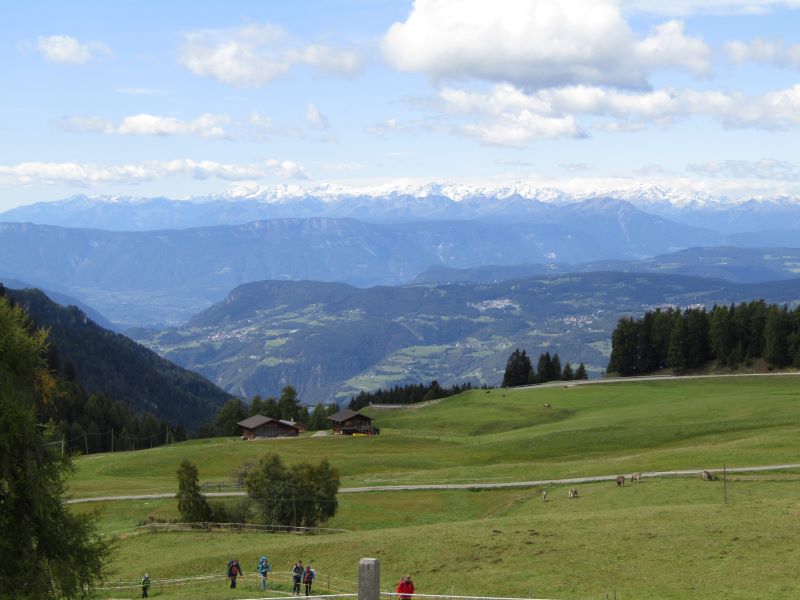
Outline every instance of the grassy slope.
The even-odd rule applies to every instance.
[[[340,534],[313,536],[219,532],[147,533],[120,539],[114,579],[131,580],[147,570],[154,578],[220,573],[227,557],[236,555],[250,574],[259,554],[268,553],[281,582],[294,559],[313,560],[323,589],[330,574],[333,588],[346,589],[355,585],[357,560],[365,555],[381,558],[384,588],[406,571],[413,573],[421,593],[487,594],[560,598],[599,598],[616,589],[622,598],[796,598],[800,590],[790,567],[797,558],[800,473],[733,477],[729,484],[729,505],[723,508],[721,482],[707,483],[695,478],[651,480],[619,490],[610,482],[580,486],[580,499],[568,501],[565,488],[550,488],[550,501],[544,505],[535,491],[519,491],[375,493],[343,498],[342,507],[332,526],[362,530]],[[247,581],[238,595],[223,589],[223,579],[212,582],[168,588],[158,597],[207,599],[254,597],[255,581]],[[151,514],[170,515],[170,508],[160,502],[149,506],[130,506],[129,516]],[[118,591],[107,596],[122,597]]]
[[[340,511],[328,526],[350,532],[315,536],[229,532],[136,533],[129,530],[145,517],[176,518],[175,501],[122,502],[102,504],[104,531],[121,532],[114,564],[114,579],[135,580],[146,570],[155,578],[221,573],[226,559],[236,555],[249,575],[259,554],[268,554],[278,574],[278,588],[286,590],[286,571],[297,558],[314,561],[322,592],[330,576],[333,590],[353,589],[359,557],[380,557],[386,588],[405,572],[414,573],[420,592],[559,598],[601,598],[615,589],[622,599],[739,598],[797,598],[800,592],[792,567],[798,559],[800,472],[732,476],[728,488],[729,505],[722,505],[722,483],[690,478],[652,479],[620,489],[610,482],[581,485],[579,500],[567,500],[565,487],[549,487],[550,502],[541,503],[538,490],[380,492],[340,496]],[[104,488],[172,489],[178,459],[187,455],[199,465],[203,480],[224,478],[238,463],[267,449],[277,450],[290,460],[328,458],[344,472],[346,483],[443,480],[506,479],[732,464],[761,464],[797,461],[799,379],[784,378],[674,381],[548,389],[479,391],[426,407],[375,412],[385,433],[378,438],[330,439],[316,438],[257,443],[213,439],[144,452],[82,458],[72,489],[82,493]],[[238,593],[229,592],[222,579],[167,588],[154,597],[211,599],[257,597],[256,582],[248,578]],[[131,591],[106,592],[108,598],[131,597]],[[402,430],[427,431],[430,437],[411,437]],[[78,505],[76,511],[94,510],[92,505]]]
[[[169,491],[175,490],[175,470],[181,458],[188,457],[199,465],[202,480],[227,480],[238,465],[267,451],[278,451],[288,461],[328,459],[341,470],[344,485],[525,480],[645,470],[795,462],[798,457],[800,378],[791,377],[678,380],[518,390],[478,390],[422,408],[374,410],[373,414],[384,432],[375,438],[307,437],[289,440],[242,442],[237,439],[203,440],[140,452],[82,457],[70,486],[74,496]]]

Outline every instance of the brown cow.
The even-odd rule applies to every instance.
[[[635,482],[640,482],[641,478],[641,473],[637,472],[631,475],[630,479],[632,483]]]
[[[570,499],[577,498],[578,496],[578,492],[577,488],[570,488],[568,492],[568,496]]]
[[[714,480],[714,476],[708,471],[704,470],[702,474],[702,477],[703,481],[712,481]]]
[[[615,480],[618,487],[624,487],[625,483],[625,477],[621,475],[617,476]]]

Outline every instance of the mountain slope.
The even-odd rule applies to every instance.
[[[800,249],[787,247],[771,248],[739,248],[731,246],[690,248],[672,253],[634,261],[611,260],[590,262],[575,265],[563,264],[549,264],[489,265],[459,269],[442,266],[431,267],[415,278],[414,283],[442,283],[463,282],[488,283],[514,279],[521,279],[548,274],[605,271],[678,274],[701,277],[718,278],[741,283],[753,283],[796,278],[800,275]]]
[[[519,346],[534,354],[547,349],[561,352],[562,361],[585,362],[596,375],[606,367],[610,346],[610,334],[622,314],[638,314],[657,306],[727,303],[760,298],[779,303],[800,301],[800,279],[751,285],[675,275],[594,272],[484,284],[419,285],[362,289],[339,283],[265,281],[239,286],[222,302],[195,316],[187,325],[143,336],[141,341],[177,363],[201,372],[226,390],[242,395],[275,395],[286,383],[295,386],[305,402],[326,401],[368,388],[436,379],[443,385],[464,382],[498,384],[509,352]]]
[[[30,282],[37,286],[62,290],[97,308],[117,324],[146,326],[180,322],[223,297],[232,288],[245,282],[269,279],[341,281],[360,286],[405,283],[431,265],[466,267],[484,264],[517,264],[521,262],[579,262],[599,258],[628,258],[661,253],[714,240],[712,233],[648,216],[628,205],[605,200],[583,202],[567,222],[489,223],[474,221],[430,221],[378,225],[351,219],[312,218],[258,221],[242,225],[164,231],[116,232],[15,223],[0,223],[0,262],[4,275]]]
[[[89,393],[102,393],[111,399],[123,401],[136,413],[152,412],[158,418],[193,429],[203,423],[211,420],[221,406],[231,396],[200,376],[173,364],[123,335],[106,330],[96,324],[75,306],[63,307],[50,300],[44,293],[36,289],[10,290],[6,294],[14,302],[24,307],[37,326],[48,329],[50,343],[55,347],[62,360],[69,360],[75,367],[77,380]]]

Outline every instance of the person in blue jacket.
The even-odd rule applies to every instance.
[[[266,590],[267,586],[268,575],[271,570],[268,560],[266,556],[262,556],[259,561],[257,569],[261,577],[261,584],[262,590]]]

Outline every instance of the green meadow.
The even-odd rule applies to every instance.
[[[100,510],[102,531],[117,536],[112,581],[132,581],[148,571],[153,579],[188,577],[184,582],[154,587],[151,597],[212,599],[261,597],[254,578],[245,577],[238,591],[228,590],[222,575],[226,559],[236,556],[250,577],[260,554],[268,554],[276,574],[273,595],[288,592],[287,572],[294,560],[312,561],[318,575],[316,591],[353,591],[360,557],[381,558],[383,586],[388,589],[407,571],[414,575],[419,593],[576,599],[601,598],[616,591],[618,598],[800,598],[800,587],[793,576],[800,554],[800,471],[729,475],[725,505],[722,481],[704,482],[697,477],[650,479],[618,489],[612,481],[578,485],[579,498],[567,499],[567,486],[548,486],[548,502],[542,502],[540,489],[416,491],[339,494],[339,513],[326,525],[341,532],[313,535],[204,530],[151,532],[136,526],[148,519],[177,519],[175,500],[127,501],[74,505],[76,511]],[[226,439],[195,441],[158,449],[79,458],[70,489],[74,496],[174,491],[176,466],[184,456],[197,463],[202,481],[229,480],[237,466],[272,450],[289,462],[327,458],[341,471],[343,486],[430,483],[495,482],[680,469],[800,463],[800,377],[783,377],[661,381],[513,390],[477,390],[427,406],[370,410],[382,432],[374,438],[313,437],[257,442]],[[137,589],[123,588],[102,592],[104,598],[132,598]],[[213,580],[190,579],[215,574]]]

